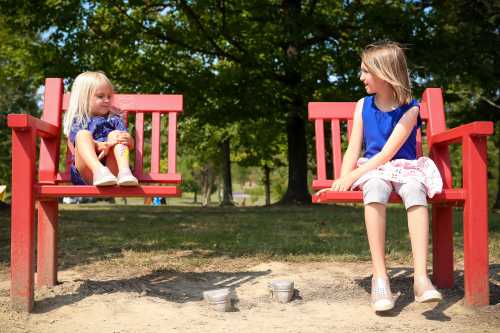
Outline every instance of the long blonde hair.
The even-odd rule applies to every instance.
[[[390,84],[393,90],[395,98],[401,106],[410,102],[412,98],[410,82],[405,53],[401,46],[397,43],[388,41],[384,41],[368,45],[364,50],[362,54],[362,63],[370,73],[387,82]]]
[[[87,71],[78,75],[74,81],[72,86],[68,108],[64,118],[64,125],[63,127],[65,136],[69,136],[73,122],[75,121],[83,125],[84,129],[87,125],[90,116],[90,99],[99,85],[107,83],[113,92],[113,87],[111,82],[103,72],[97,72]]]

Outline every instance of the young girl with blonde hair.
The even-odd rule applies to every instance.
[[[113,85],[103,72],[84,72],[76,77],[72,87],[68,109],[64,118],[64,132],[74,149],[71,167],[71,181],[77,185],[91,184],[97,186],[109,186],[113,185],[128,186],[138,186],[137,178],[133,176],[129,166],[129,149],[133,148],[134,142],[116,108],[112,107]]]
[[[414,286],[415,300],[419,302],[440,301],[442,297],[429,280],[427,272],[428,224],[427,195],[431,197],[442,190],[442,179],[433,161],[426,157],[416,158],[416,131],[421,125],[418,102],[412,98],[409,77],[404,50],[395,42],[382,42],[367,46],[362,54],[360,79],[369,95],[358,101],[355,110],[351,135],[341,168],[341,177],[332,183],[331,190],[344,191],[357,188],[362,189],[365,208],[365,221],[372,260],[372,278],[371,305],[375,311],[385,311],[394,307],[394,298],[391,291],[385,263],[386,206],[393,189],[402,199],[407,211],[414,266]],[[362,151],[364,145],[364,156],[358,160]]]

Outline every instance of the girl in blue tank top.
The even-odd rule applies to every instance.
[[[432,196],[442,190],[442,179],[433,161],[425,157],[417,158],[416,143],[417,130],[420,126],[419,105],[412,97],[405,55],[401,47],[393,42],[383,42],[370,45],[363,50],[360,77],[369,96],[358,101],[354,114],[353,125],[348,147],[344,156],[341,169],[341,177],[332,184],[331,191],[345,191],[358,188],[362,190],[365,207],[365,221],[372,260],[372,278],[371,305],[375,311],[386,311],[392,309],[395,301],[391,291],[385,263],[385,244],[386,206],[390,195],[393,190],[402,198],[408,213],[408,224],[412,247],[414,266],[414,284],[415,300],[419,302],[440,301],[442,297],[432,284],[427,275],[428,215],[426,196]],[[364,147],[364,154],[360,157]]]

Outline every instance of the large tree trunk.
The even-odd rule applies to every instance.
[[[271,202],[271,198],[270,181],[270,171],[271,171],[268,165],[265,165],[264,168],[264,176],[265,196],[265,206],[270,206]]]
[[[305,129],[305,121],[299,115],[294,115],[288,118],[287,123],[288,153],[288,187],[286,193],[279,203],[290,204],[306,204],[311,203],[311,197],[308,191],[307,182],[307,155]]]
[[[287,121],[288,165],[288,187],[286,193],[279,203],[290,204],[306,204],[311,203],[311,197],[308,191],[307,182],[307,148],[305,128],[305,119],[300,115],[305,113],[304,96],[305,91],[302,86],[302,77],[298,69],[298,62],[300,55],[300,51],[297,46],[299,41],[302,37],[300,33],[301,29],[301,0],[283,0],[282,5],[287,17],[285,28],[288,30],[289,38],[289,42],[284,49],[286,56],[284,84],[290,88],[291,94],[291,102],[286,105],[288,110]]]
[[[222,142],[221,147],[222,153],[222,157],[223,189],[223,196],[221,206],[234,206],[232,191],[231,165],[230,156],[230,141],[231,140],[227,139]]]

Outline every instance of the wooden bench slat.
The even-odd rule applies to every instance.
[[[324,203],[339,202],[343,203],[356,202],[363,203],[363,195],[362,191],[350,191],[340,192],[328,191],[318,194],[314,194],[312,198],[314,203]],[[432,198],[428,199],[430,203],[445,203],[456,206],[462,206],[467,194],[461,189],[446,189],[441,193],[436,195]],[[394,191],[389,198],[389,202],[394,203],[402,203],[401,199]]]
[[[168,148],[168,174],[176,174],[176,139],[177,117],[177,113],[169,113],[168,118],[168,140],[167,144]]]
[[[137,112],[135,122],[135,163],[134,168],[135,174],[138,178],[140,180],[142,176],[143,170],[143,165],[144,143],[144,112]]]
[[[159,173],[160,169],[160,142],[161,120],[160,113],[156,112],[152,114],[152,136],[151,143],[152,141],[151,148],[151,173]]]
[[[155,185],[143,185],[135,187],[123,187],[117,186],[101,187],[82,185],[35,185],[35,192],[38,199],[51,198],[55,198],[65,196],[99,197],[139,197],[166,196],[179,197],[181,194],[181,190],[177,186]]]
[[[152,112],[182,112],[183,108],[183,96],[171,94],[167,95],[147,94],[114,94],[113,97],[112,104],[123,111]],[[63,97],[62,109],[67,110],[69,103],[70,94],[66,93]]]
[[[316,119],[315,122],[315,127],[316,139],[315,143],[316,147],[317,165],[317,174],[319,179],[326,179],[326,166],[325,155],[324,132],[324,124],[322,119]]]
[[[332,143],[333,165],[334,179],[338,179],[340,176],[341,167],[342,159],[341,142],[340,123],[338,119],[333,119],[331,122],[331,133]]]

